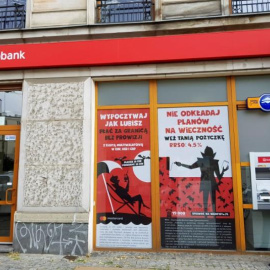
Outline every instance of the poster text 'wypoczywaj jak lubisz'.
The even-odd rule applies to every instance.
[[[96,247],[127,248],[152,248],[152,230],[151,207],[151,170],[150,166],[151,162],[150,149],[150,124],[149,109],[118,109],[116,110],[102,110],[98,111],[98,132],[97,136],[98,140],[97,188],[96,243]]]

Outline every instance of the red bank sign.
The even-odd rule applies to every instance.
[[[270,163],[270,157],[258,157],[258,163]]]
[[[270,56],[270,29],[264,29],[260,30],[249,30],[225,32],[209,33],[188,34],[165,36],[146,37],[102,40],[94,40],[67,42],[27,44],[5,45],[0,45],[0,70],[36,68],[65,67],[115,65],[140,64],[209,60],[263,57]]]

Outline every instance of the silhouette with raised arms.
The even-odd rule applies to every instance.
[[[223,167],[222,171],[220,174],[219,165],[219,160],[214,159],[216,154],[211,147],[207,146],[202,154],[203,158],[197,158],[197,161],[191,165],[187,165],[180,162],[175,162],[176,166],[181,166],[185,168],[192,169],[200,168],[201,172],[200,192],[203,192],[204,211],[207,212],[208,208],[208,202],[209,194],[212,201],[212,208],[213,212],[216,212],[216,191],[219,191],[219,185],[224,174],[229,168],[229,166]],[[218,184],[216,180],[216,176],[219,181]]]

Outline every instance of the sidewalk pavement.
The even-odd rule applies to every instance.
[[[127,269],[131,270],[138,269],[144,270],[146,269],[159,270],[201,270],[205,269],[228,270],[270,270],[269,264],[270,262],[270,255],[253,255],[249,254],[243,255],[230,255],[210,253],[165,252],[159,253],[125,252],[117,252],[106,251],[102,252],[95,252],[87,256],[79,257],[73,256],[25,254],[14,253],[0,254],[0,270],[110,270]]]

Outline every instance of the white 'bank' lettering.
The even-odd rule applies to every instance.
[[[24,52],[20,50],[19,52],[8,53],[1,51],[0,52],[0,61],[17,60],[27,59],[25,57],[25,52]]]

